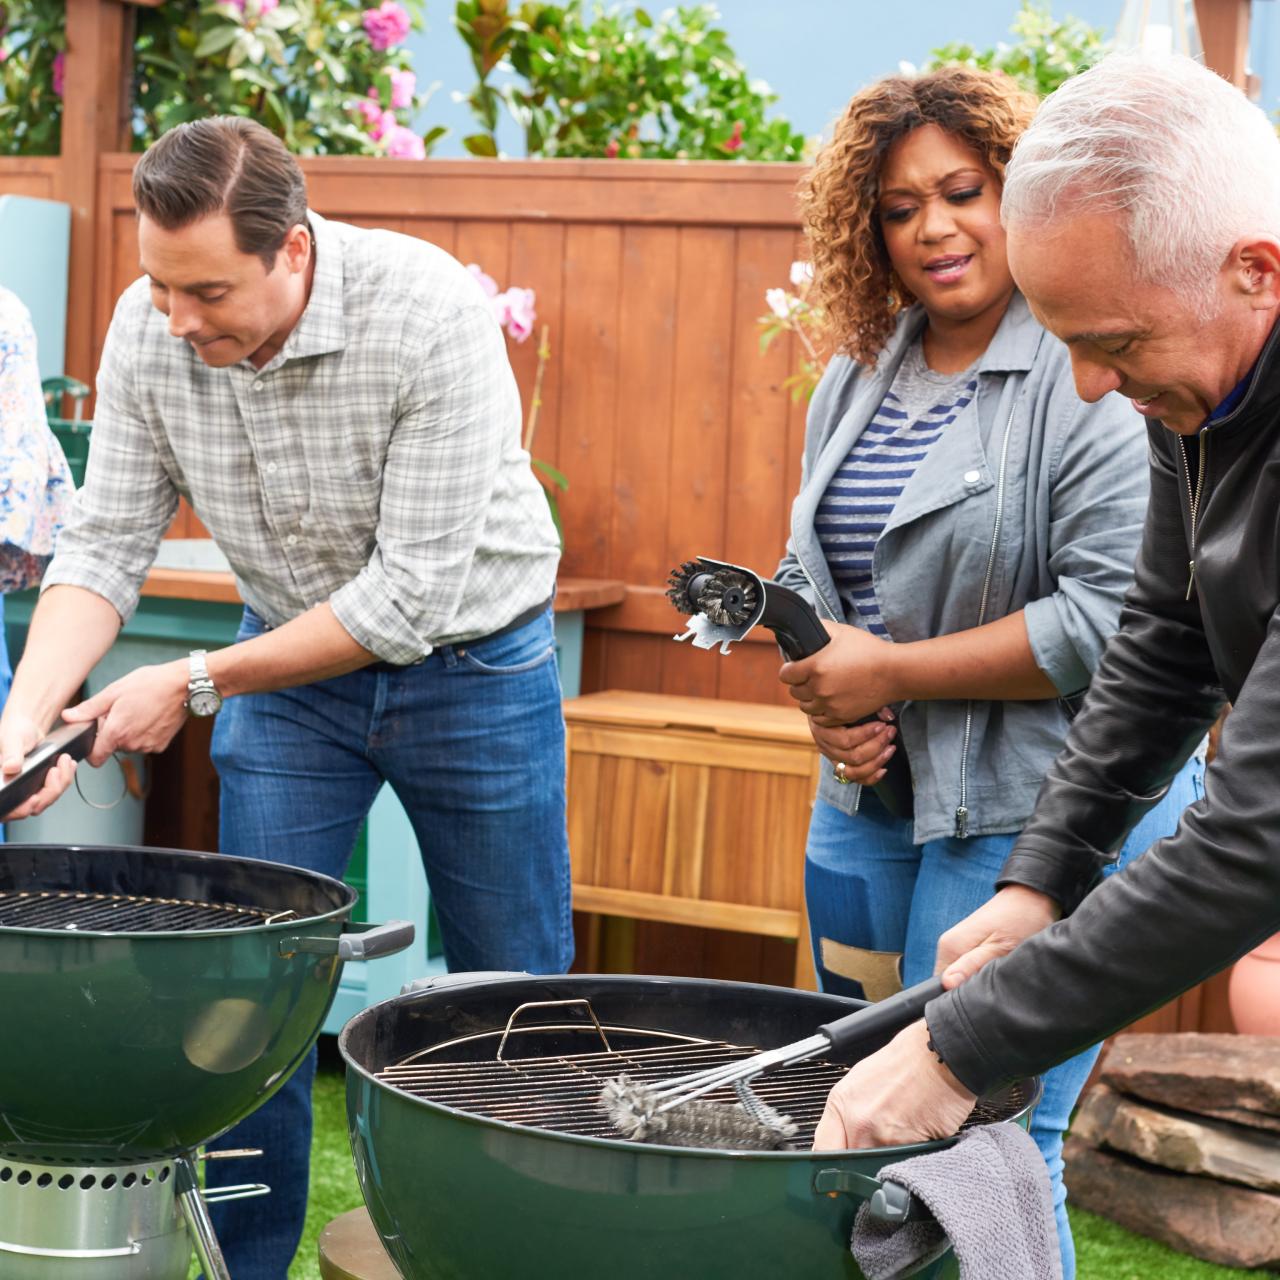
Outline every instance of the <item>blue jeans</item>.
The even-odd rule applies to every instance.
[[[397,668],[379,664],[338,677],[286,690],[229,699],[217,717],[211,753],[221,782],[221,851],[296,865],[337,877],[343,875],[361,824],[384,780],[393,788],[414,825],[450,970],[568,971],[573,951],[565,806],[565,739],[550,609],[544,616],[504,636],[437,649],[421,664]],[[272,1187],[270,1196],[231,1203],[212,1211],[233,1280],[284,1280],[303,1228],[308,1184],[314,1053],[269,1102],[210,1147],[261,1147],[265,1155],[251,1162],[217,1161],[206,1166],[210,1186],[259,1179]],[[248,611],[238,639],[248,639],[266,628]]]
[[[823,938],[878,955],[843,957],[845,969],[863,964],[880,979],[894,956],[901,955],[901,982],[910,986],[932,975],[939,936],[991,898],[999,871],[1016,838],[1016,834],[937,839],[918,846],[912,842],[912,823],[890,816],[871,790],[863,789],[858,815],[848,815],[823,801],[816,802],[808,836],[805,884],[815,962],[822,990],[863,998],[862,984],[823,967]],[[1065,1280],[1074,1280],[1075,1255],[1065,1204],[1062,1146],[1073,1108],[1101,1049],[1097,1045],[1045,1074],[1044,1095],[1032,1118],[1031,1131],[1050,1171]],[[1181,812],[1203,793],[1203,765],[1194,759],[1177,775],[1164,799],[1133,829],[1110,873],[1134,859],[1160,838],[1175,831]]]

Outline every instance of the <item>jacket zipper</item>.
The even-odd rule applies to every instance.
[[[1196,543],[1196,525],[1203,489],[1206,466],[1207,436],[1202,430],[1199,434],[1199,460],[1197,480],[1194,494],[1192,490],[1189,469],[1189,459],[1185,437],[1179,436],[1184,465],[1184,477],[1188,494],[1190,517],[1190,551],[1188,584],[1185,599],[1189,602],[1194,586]]]
[[[988,605],[990,588],[1002,525],[1003,506],[1009,445],[1016,407],[1016,400],[1007,422],[1002,443],[997,493],[997,508],[980,601],[980,606],[976,626],[984,625]],[[967,806],[967,763],[972,734],[973,704],[972,699],[967,704],[961,763],[960,800],[955,812],[955,837],[966,838],[968,833],[969,810]]]

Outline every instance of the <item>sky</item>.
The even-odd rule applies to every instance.
[[[895,71],[900,61],[923,62],[932,47],[960,40],[985,48],[1007,38],[1009,26],[1018,9],[1018,0],[906,0],[890,5],[882,0],[717,0],[725,30],[751,77],[765,80],[781,98],[775,109],[806,135],[822,134],[855,90],[877,76]],[[465,154],[460,139],[477,128],[466,105],[452,100],[454,92],[465,94],[475,82],[468,51],[452,27],[453,4],[447,0],[427,0],[427,31],[413,33],[409,41],[421,86],[440,81],[440,87],[417,122],[420,129],[443,123],[453,131],[432,154],[445,157]],[[1252,68],[1263,77],[1263,104],[1272,114],[1280,110],[1280,0],[1254,0],[1251,48]],[[1124,0],[1052,0],[1052,13],[1061,17],[1072,15],[1113,31]],[[511,155],[523,154],[518,132],[508,124],[499,134],[503,149]],[[655,12],[665,6],[650,0]]]

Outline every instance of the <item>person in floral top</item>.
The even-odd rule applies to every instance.
[[[16,295],[0,286],[0,440],[3,446],[3,474],[0,478],[0,594],[36,585],[53,555],[55,538],[69,507],[75,489],[68,465],[47,421],[37,361],[34,326],[27,308]],[[3,627],[3,594],[0,595],[0,705],[7,696],[11,674]]]

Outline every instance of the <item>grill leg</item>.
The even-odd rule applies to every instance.
[[[190,1157],[182,1156],[175,1160],[178,1200],[198,1259],[203,1270],[204,1280],[231,1280],[221,1249],[209,1218],[207,1208],[201,1193],[193,1162]]]

